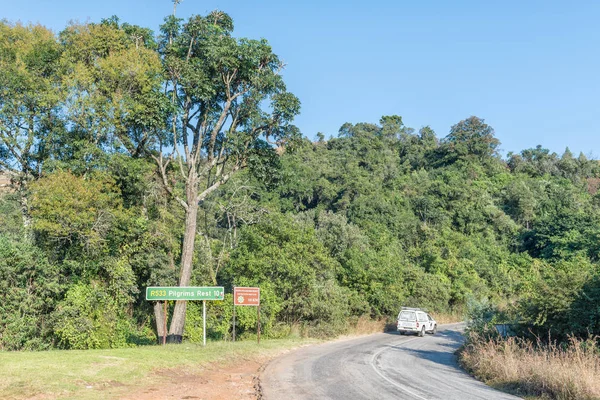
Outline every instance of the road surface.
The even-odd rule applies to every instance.
[[[427,335],[422,338],[414,336],[403,336],[394,332],[377,334],[350,340],[340,341],[302,348],[272,361],[261,374],[262,397],[267,400],[313,400],[318,399],[363,400],[408,399],[427,400],[431,399],[458,400],[479,399],[494,400],[519,398],[495,390],[474,379],[459,368],[454,353],[462,342],[461,323],[441,327],[436,335]]]

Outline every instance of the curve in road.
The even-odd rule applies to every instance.
[[[396,333],[382,333],[356,339],[339,341],[303,348],[276,359],[269,363],[261,375],[262,397],[267,400],[341,399],[345,400],[388,399],[404,399],[427,400],[435,399],[460,400],[474,399],[505,400],[518,398],[489,387],[474,379],[459,368],[454,353],[463,341],[462,323],[442,326],[436,335],[427,335],[423,338],[412,336],[402,336]]]

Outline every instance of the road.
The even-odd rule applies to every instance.
[[[355,339],[338,341],[314,346],[305,347],[278,358],[269,363],[260,376],[264,400],[338,399],[343,400],[384,399],[435,399],[456,400],[479,399],[494,400],[519,398],[495,390],[474,379],[459,368],[454,353],[462,342],[461,323],[441,327],[436,335],[427,335],[422,338],[414,336],[402,336],[394,332],[371,335]]]

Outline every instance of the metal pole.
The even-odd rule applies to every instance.
[[[207,301],[203,300],[203,346],[206,346],[206,302]]]
[[[166,345],[167,329],[167,302],[165,299],[164,304],[164,324],[163,329],[164,327],[163,334],[163,345]]]
[[[260,343],[260,333],[261,329],[260,316],[260,305],[258,305],[257,310],[257,339],[259,345]]]
[[[233,342],[235,342],[236,336],[236,312],[235,301],[234,299],[233,310]]]

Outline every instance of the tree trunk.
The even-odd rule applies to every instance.
[[[32,219],[30,213],[30,208],[28,203],[27,192],[27,185],[23,179],[19,184],[18,189],[20,206],[22,218],[24,239],[30,242],[33,240],[32,223]]]
[[[154,307],[154,312],[156,323],[156,329],[158,341],[158,345],[163,343],[163,339],[166,333],[165,331],[164,318],[165,316],[163,308],[164,306],[163,302],[155,302]]]
[[[197,189],[194,183],[194,187],[189,189],[188,196],[188,207],[186,211],[185,227],[185,231],[182,251],[181,268],[179,286],[189,286],[193,265],[192,265],[195,242],[197,223],[198,204],[196,200],[197,196]],[[184,329],[187,301],[177,301],[174,310],[170,326],[168,341],[171,343],[180,343],[182,339]]]
[[[31,226],[31,217],[29,211],[28,199],[24,193],[20,193],[20,205],[22,217],[23,225],[26,231],[30,230]]]

